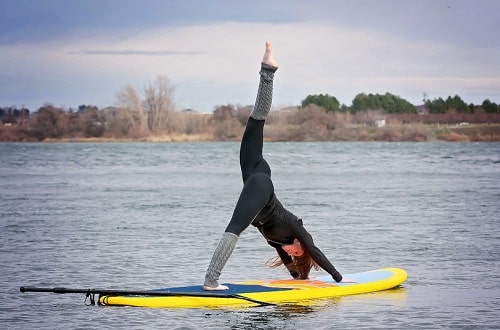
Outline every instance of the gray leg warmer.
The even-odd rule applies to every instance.
[[[254,107],[250,115],[253,118],[257,120],[265,120],[271,108],[273,92],[273,82],[274,74],[278,68],[261,62],[260,81],[256,101]]]
[[[215,250],[210,264],[206,272],[204,285],[210,287],[214,288],[219,285],[218,281],[222,270],[233,251],[237,242],[238,238],[236,234],[229,232],[224,232],[223,236]]]

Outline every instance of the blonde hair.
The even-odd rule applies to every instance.
[[[304,253],[300,256],[292,256],[292,262],[284,266],[292,273],[293,272],[298,274],[298,279],[308,279],[310,272],[313,267],[318,271],[319,267],[316,262],[315,262],[307,251],[304,250]],[[276,268],[285,265],[279,256],[276,256],[271,258],[267,261],[265,265],[272,268]]]

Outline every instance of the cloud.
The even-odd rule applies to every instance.
[[[304,22],[275,24],[263,23],[220,22],[176,27],[170,26],[139,31],[125,35],[121,33],[86,33],[84,37],[65,37],[41,43],[6,45],[0,47],[0,56],[3,74],[20,77],[32,77],[34,82],[54,80],[80,82],[86,86],[100,85],[98,96],[94,89],[88,89],[94,94],[81,94],[86,103],[111,103],[117,90],[128,84],[141,88],[147,82],[159,75],[167,76],[176,87],[180,106],[210,111],[213,105],[228,103],[250,104],[254,101],[260,61],[266,40],[273,41],[276,58],[280,66],[277,76],[275,105],[299,104],[308,94],[325,93],[336,96],[342,103],[349,104],[358,92],[396,93],[414,103],[420,102],[423,94],[442,96],[467,94],[476,98],[466,102],[482,102],[488,93],[489,98],[498,101],[500,88],[500,70],[497,59],[500,52],[498,46],[492,45],[487,52],[463,47],[459,44],[408,39],[400,35],[367,28],[355,28],[327,23]]]
[[[77,51],[73,53],[70,53],[70,55],[114,55],[137,56],[160,56],[181,55],[203,55],[203,52],[180,52],[168,50],[137,50],[133,49],[113,50],[99,50],[83,50]]]

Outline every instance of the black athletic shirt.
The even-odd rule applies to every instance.
[[[282,249],[281,245],[286,245],[293,244],[295,237],[299,240],[302,246],[311,256],[316,263],[320,267],[330,274],[335,281],[339,282],[342,280],[342,276],[328,259],[314,243],[312,237],[303,226],[302,220],[284,208],[277,198],[274,192],[269,201],[252,222],[253,225],[256,226],[271,246],[275,247],[278,253],[285,265],[292,261],[291,257]]]

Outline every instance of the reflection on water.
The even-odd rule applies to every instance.
[[[314,307],[314,311],[321,311],[323,307],[324,309],[328,309],[335,305],[340,303],[353,304],[360,302],[374,304],[372,303],[388,304],[396,306],[403,306],[406,304],[407,294],[406,289],[402,286],[400,286],[395,288],[387,290],[363,294],[349,296],[329,298],[318,300],[309,301],[309,305]]]
[[[228,322],[228,328],[233,329],[282,329],[286,324],[289,329],[296,318],[303,320],[306,318],[311,318],[310,325],[312,327],[316,326],[315,318],[321,315],[334,315],[340,309],[342,305],[348,306],[373,305],[378,305],[400,307],[405,307],[407,295],[405,288],[401,286],[396,288],[372,293],[340,297],[335,297],[302,301],[298,303],[273,306],[257,307],[250,307],[242,309],[225,309],[223,313]],[[220,310],[205,314],[208,319],[221,317]]]

